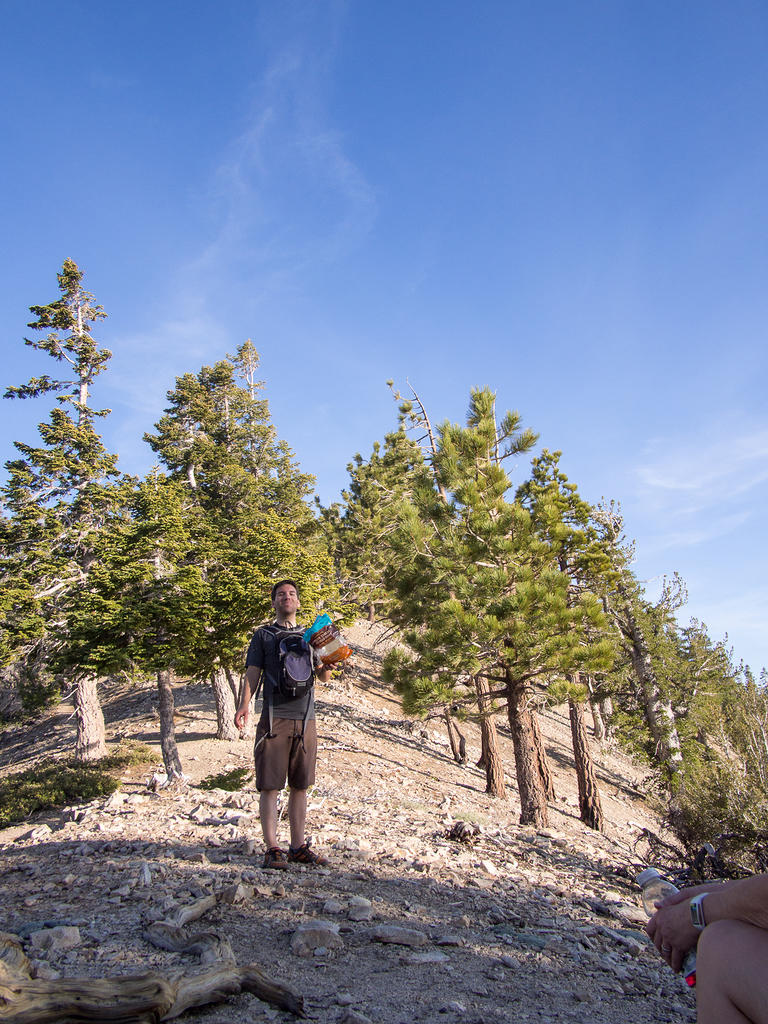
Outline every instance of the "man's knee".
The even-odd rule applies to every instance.
[[[700,1019],[708,1021],[735,1020],[746,1020],[760,1024],[768,1024],[768,978],[765,972],[765,965],[768,960],[768,931],[742,921],[722,920],[708,925],[700,937],[697,949],[697,997]],[[739,1017],[725,1015],[724,1009],[734,1008]]]
[[[714,968],[730,959],[743,940],[742,932],[745,926],[740,922],[729,920],[720,920],[708,925],[699,938],[697,949],[697,967],[705,967],[709,970]]]

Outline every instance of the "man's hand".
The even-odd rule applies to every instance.
[[[316,670],[316,676],[321,683],[327,683],[331,677],[333,669],[333,665],[328,665],[321,663]]]
[[[234,721],[236,726],[241,732],[245,731],[249,715],[249,708],[247,704],[246,706],[240,706],[235,713]]]
[[[658,909],[649,920],[645,930],[652,940],[660,955],[676,972],[680,972],[685,954],[696,945],[699,933],[692,925],[690,913],[689,902],[692,894],[689,890],[668,896],[658,904]]]

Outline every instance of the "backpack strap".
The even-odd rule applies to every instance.
[[[261,739],[266,739],[273,738],[274,734],[273,727],[274,723],[273,704],[273,692],[277,681],[269,677],[272,684],[268,689],[264,684],[264,680],[267,675],[266,666],[262,666],[256,697],[258,697],[258,693],[263,685],[264,694],[264,698],[267,703],[268,725],[268,733]],[[269,636],[272,645],[277,645],[277,636],[271,623],[261,627],[263,632]]]

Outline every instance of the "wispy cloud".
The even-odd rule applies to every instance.
[[[706,544],[731,533],[743,526],[752,518],[752,511],[742,510],[732,514],[709,517],[702,523],[690,523],[687,527],[659,532],[656,536],[652,536],[644,542],[644,553],[651,555],[665,550],[686,548]],[[674,520],[690,519],[690,514],[677,512]]]
[[[650,491],[660,497],[667,493],[684,493],[706,503],[714,499],[721,499],[723,487],[731,494],[742,494],[768,479],[768,429],[734,435],[724,429],[725,436],[708,442],[705,438],[693,438],[682,440],[656,439],[648,445],[645,461],[640,465],[638,472],[641,483]]]
[[[187,372],[196,372],[202,365],[216,361],[234,348],[222,325],[198,304],[199,308],[190,307],[175,317],[160,321],[153,329],[119,336],[114,345],[115,353],[103,391],[104,404],[109,405],[115,414],[104,422],[104,431],[108,447],[120,455],[120,468],[125,472],[141,474],[151,466],[155,457],[142,440],[143,434],[151,429],[167,405],[167,392],[174,387],[176,378]]]
[[[208,244],[185,266],[184,273],[200,288],[225,275],[242,283],[243,277],[252,281],[252,299],[287,285],[309,267],[316,267],[352,252],[366,236],[376,219],[377,206],[374,189],[345,149],[343,137],[333,128],[323,102],[335,43],[307,37],[287,40],[259,80],[248,122],[221,157],[206,198],[217,226]]]
[[[698,600],[695,616],[709,627],[711,635],[718,638],[727,634],[738,659],[740,651],[750,651],[753,661],[751,668],[757,672],[764,667],[768,668],[768,644],[766,640],[766,623],[768,619],[768,586],[741,589],[724,594],[720,600]]]
[[[179,260],[166,293],[157,297],[157,309],[175,311],[172,317],[159,316],[151,328],[113,339],[114,351],[131,353],[132,367],[113,365],[111,405],[122,406],[119,444],[128,464],[147,457],[137,440],[161,413],[176,376],[223,357],[245,338],[232,336],[233,309],[258,332],[259,307],[302,289],[305,273],[353,254],[372,228],[378,211],[374,191],[362,170],[351,157],[325,106],[343,6],[331,4],[315,10],[308,4],[301,19],[268,27],[280,37],[272,49],[274,56],[254,82],[250,111],[239,132],[213,161],[209,178],[192,197],[199,219],[209,224],[209,235]]]
[[[738,530],[754,519],[761,504],[754,493],[768,480],[768,430],[761,424],[752,429],[723,422],[716,436],[655,439],[647,445],[642,461],[636,470],[636,501],[657,525],[654,538],[646,540],[646,550],[660,550],[701,545]]]

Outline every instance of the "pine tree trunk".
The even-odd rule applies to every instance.
[[[235,708],[235,700],[225,672],[222,668],[218,668],[211,674],[211,678],[217,717],[217,726],[216,739],[234,740],[239,738],[239,732],[234,723]]]
[[[601,742],[606,738],[606,728],[599,703],[594,695],[595,689],[593,680],[588,674],[583,677],[585,679],[588,692],[588,701],[593,723],[593,733],[596,741]]]
[[[168,782],[183,781],[183,773],[174,733],[174,701],[169,670],[161,670],[157,674],[159,703],[161,749]]]
[[[228,684],[231,690],[233,699],[236,705],[239,698],[239,685],[236,681],[230,667],[225,665],[224,670]]]
[[[105,723],[98,695],[97,680],[91,676],[78,679],[75,691],[75,704],[77,724],[76,758],[81,761],[90,761],[98,759],[106,755]]]
[[[606,738],[606,730],[600,707],[597,701],[590,699],[589,705],[593,723],[593,732],[596,741],[601,742]]]
[[[614,713],[613,702],[610,697],[605,697],[599,701],[600,712],[605,726],[605,738],[608,743],[612,743],[615,736],[615,728],[613,722],[613,717]]]
[[[656,747],[656,756],[666,771],[672,788],[676,788],[682,781],[682,752],[673,709],[670,700],[663,695],[653,666],[649,647],[643,631],[627,601],[621,623],[624,632],[631,645],[630,650],[631,660],[642,698],[647,723]]]
[[[538,766],[545,795],[547,801],[554,801],[556,797],[553,774],[550,768],[540,729],[537,711],[532,707],[530,712],[532,736],[537,758]]]
[[[466,748],[466,740],[456,725],[453,721],[450,709],[446,708],[444,711],[444,719],[446,723],[450,745],[453,757],[457,764],[466,765],[467,761]]]
[[[569,699],[569,706],[571,729],[578,786],[580,814],[581,820],[591,828],[603,832],[603,816],[600,796],[593,765],[584,718],[584,709],[582,704]]]
[[[543,827],[548,826],[548,812],[545,792],[543,787],[539,761],[534,743],[529,702],[529,693],[526,684],[514,680],[510,671],[506,670],[506,683],[508,718],[515,752],[516,772],[521,809],[520,823]]]
[[[480,766],[484,768],[486,776],[486,792],[494,797],[502,799],[506,798],[503,768],[498,746],[497,732],[495,722],[491,712],[491,701],[488,695],[488,684],[484,677],[477,675],[474,679],[480,713],[481,747],[482,753]]]
[[[369,622],[371,623],[375,622],[375,601],[370,601],[367,607],[367,617]]]

